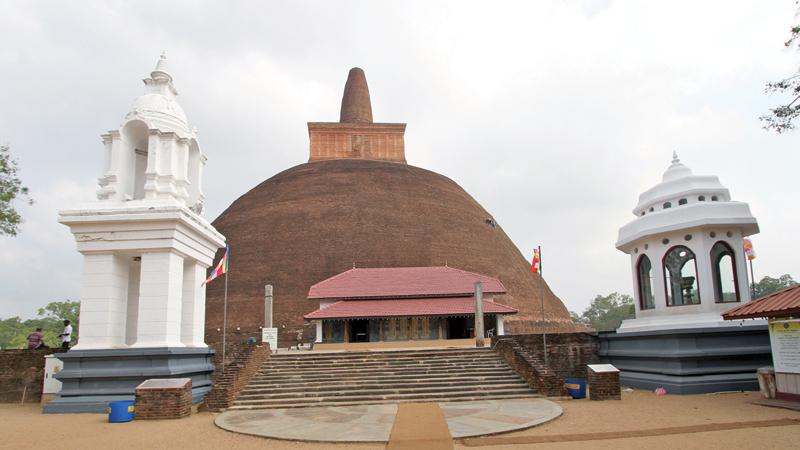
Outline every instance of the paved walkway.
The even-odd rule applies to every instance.
[[[398,410],[397,404],[348,406],[228,411],[216,417],[215,424],[228,431],[279,439],[328,442],[387,442]],[[527,399],[493,400],[462,402],[438,402],[439,406],[444,414],[451,436],[455,438],[478,436],[528,428],[555,419],[563,413],[559,405],[544,398]]]

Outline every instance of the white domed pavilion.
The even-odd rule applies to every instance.
[[[637,217],[620,229],[616,247],[630,256],[635,295],[636,318],[624,321],[617,333],[685,328],[700,328],[737,325],[722,320],[721,313],[751,300],[743,242],[745,237],[760,231],[747,203],[732,200],[728,189],[720,183],[718,177],[709,175],[696,175],[674,155],[672,162],[659,183],[641,194],[633,213]]]

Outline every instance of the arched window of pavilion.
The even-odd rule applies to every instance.
[[[653,290],[653,274],[651,262],[647,255],[642,255],[637,263],[638,287],[640,305],[640,309],[643,310],[651,309],[655,308]]]
[[[662,263],[663,267],[667,306],[676,306],[698,304],[700,303],[699,289],[695,254],[688,247],[682,246],[675,246],[668,251],[665,255]]]
[[[715,301],[719,303],[730,302],[740,302],[740,296],[738,288],[735,261],[735,255],[731,247],[723,241],[719,241],[713,245],[710,254],[710,258],[712,266],[712,274],[714,285],[715,297]]]

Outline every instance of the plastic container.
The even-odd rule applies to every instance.
[[[564,385],[569,395],[574,399],[580,399],[586,397],[586,380],[578,378],[567,378]]]
[[[117,423],[128,422],[134,419],[134,401],[130,400],[123,400],[121,401],[115,401],[109,402],[109,408],[108,423]]]

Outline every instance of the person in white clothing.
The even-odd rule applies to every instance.
[[[63,322],[64,326],[64,330],[60,336],[62,344],[62,348],[69,349],[70,344],[71,340],[72,327],[69,320],[64,320]]]

